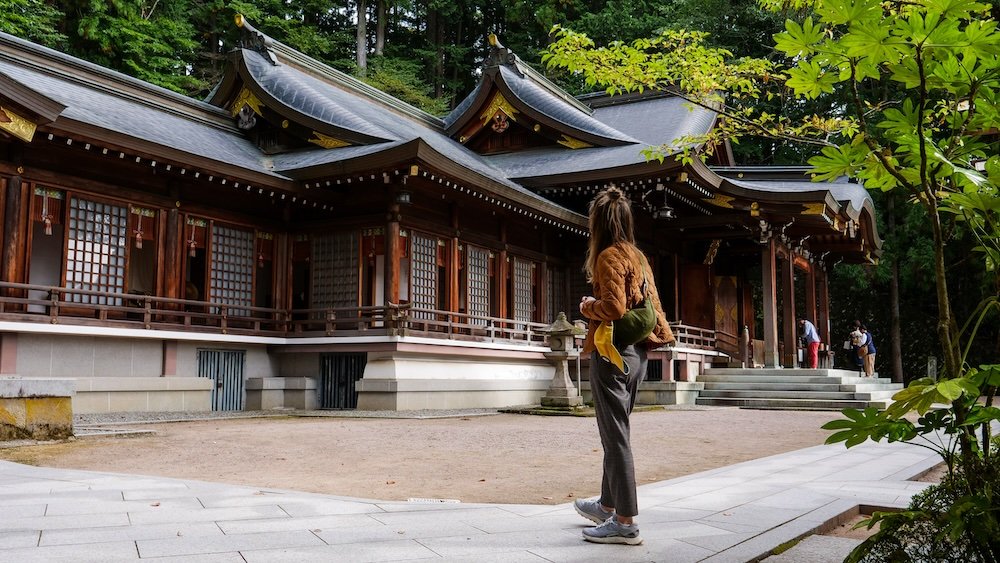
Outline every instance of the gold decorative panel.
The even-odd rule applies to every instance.
[[[511,121],[516,121],[515,114],[519,113],[499,92],[494,94],[492,99],[480,116],[484,124],[490,120],[496,115],[498,111],[503,112]]]
[[[26,142],[32,142],[33,136],[37,128],[36,124],[20,115],[7,108],[0,106],[0,129],[8,132],[20,139]]]
[[[568,136],[564,134],[562,136],[562,140],[559,140],[558,143],[571,149],[576,149],[592,147],[593,145],[577,139]]]
[[[263,115],[262,113],[263,103],[248,89],[244,87],[240,92],[234,101],[230,109],[232,115],[235,116],[241,111],[244,106],[249,106],[257,115]]]
[[[826,209],[826,204],[821,202],[822,203],[817,203],[803,204],[803,211],[800,213],[803,215],[825,215]]]
[[[702,198],[707,203],[719,207],[733,209],[732,201],[736,198],[734,197],[721,194],[715,194],[713,198]]]
[[[313,138],[309,139],[310,142],[327,149],[338,148],[349,146],[351,143],[328,136],[314,131],[313,134]]]

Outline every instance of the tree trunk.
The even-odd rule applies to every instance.
[[[427,29],[426,29],[428,45],[432,48],[434,53],[430,68],[435,98],[440,98],[442,92],[440,76],[441,78],[441,50],[439,36],[439,12],[435,9],[428,8],[427,19]]]
[[[899,253],[901,249],[898,244],[896,229],[895,202],[895,194],[891,192],[886,194],[887,198],[887,221],[889,229],[889,235],[896,244],[891,259],[891,274],[889,290],[891,325],[890,333],[891,343],[891,356],[892,378],[893,382],[904,383],[904,376],[902,362],[900,308],[899,303]]]
[[[375,56],[382,56],[384,51],[385,39],[387,24],[387,0],[377,0],[377,11],[375,51],[374,52]]]
[[[367,0],[357,0],[357,23],[356,46],[356,60],[359,72],[364,77],[367,67]]]

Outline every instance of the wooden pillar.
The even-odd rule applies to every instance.
[[[274,237],[272,259],[274,284],[272,290],[274,296],[272,307],[276,309],[290,309],[291,292],[290,287],[290,262],[291,237],[286,233],[276,233]]]
[[[2,264],[2,280],[6,282],[25,283],[25,262],[27,239],[27,216],[31,200],[28,192],[29,186],[19,174],[8,179],[6,189],[3,222],[3,241]],[[21,172],[21,166],[16,169]]]
[[[817,264],[815,268],[817,287],[817,318],[816,325],[820,335],[821,340],[829,345],[831,344],[830,330],[829,295],[828,276],[821,264]]]
[[[460,271],[461,257],[459,237],[460,233],[459,228],[459,214],[457,204],[452,203],[450,207],[451,225],[453,232],[450,242],[449,249],[450,253],[448,263],[448,286],[447,290],[449,311],[458,312],[460,307]]]
[[[817,313],[816,273],[816,264],[810,264],[810,268],[805,274],[805,311],[799,315],[813,323],[818,327],[819,323]]]
[[[791,249],[788,249],[785,259],[782,263],[781,273],[782,285],[782,307],[783,315],[782,338],[784,343],[783,354],[783,366],[788,367],[797,367],[797,323],[795,307],[794,256]]]
[[[390,303],[398,305],[400,301],[399,287],[400,283],[400,270],[399,265],[401,253],[400,242],[400,207],[398,203],[394,202],[390,204],[384,235],[385,239],[384,270],[384,294],[387,305]]]
[[[763,318],[764,366],[768,368],[779,367],[777,315],[777,297],[776,286],[777,276],[775,242],[772,238],[767,243],[762,252],[762,282],[763,304]]]
[[[183,234],[182,217],[180,211],[175,207],[161,214],[162,234],[160,238],[161,243],[159,249],[161,267],[160,272],[162,295],[169,298],[180,299],[185,297],[183,282],[184,273],[182,259],[182,240]]]
[[[508,314],[507,289],[509,284],[508,279],[509,265],[508,261],[509,257],[507,247],[507,235],[506,224],[500,226],[500,241],[502,245],[501,249],[498,255],[497,276],[499,281],[498,286],[498,312],[497,316],[501,318],[511,318]]]

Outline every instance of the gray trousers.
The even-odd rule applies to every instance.
[[[635,474],[630,441],[630,424],[629,417],[636,400],[638,385],[646,377],[647,359],[645,345],[627,347],[619,352],[629,368],[629,376],[625,375],[616,367],[595,352],[591,355],[590,380],[598,427],[604,452],[602,485],[600,502],[605,506],[614,508],[620,516],[630,517],[638,514]]]

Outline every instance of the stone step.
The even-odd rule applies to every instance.
[[[853,389],[849,390],[843,389],[843,385],[836,381],[821,383],[803,383],[745,382],[714,381],[710,382],[704,382],[704,390],[718,390],[751,391],[755,390],[768,391],[783,390],[787,391],[820,392],[830,392],[853,391]]]
[[[704,369],[704,375],[744,375],[798,377],[825,376],[840,377],[857,377],[859,373],[857,370],[833,369],[778,368],[756,368],[752,369],[744,368],[713,368]]]
[[[807,377],[797,376],[773,376],[751,375],[705,374],[697,376],[698,382],[713,383],[729,382],[734,383],[765,383],[788,384],[854,384],[858,385],[865,384],[892,384],[891,380],[887,378],[867,378],[847,376],[811,376]]]
[[[890,401],[837,400],[789,399],[772,399],[720,398],[698,397],[696,404],[710,406],[725,406],[745,408],[769,409],[808,410],[825,410],[838,411],[845,408],[863,409],[868,407],[885,408]]]
[[[759,391],[764,392],[784,391],[789,392],[835,392],[857,394],[879,394],[878,396],[891,397],[903,387],[898,384],[874,385],[844,385],[836,383],[826,384],[789,384],[755,383],[708,382],[703,384],[706,391],[739,391],[751,393]]]
[[[865,393],[818,391],[820,392],[806,391],[774,390],[710,390],[706,389],[700,393],[699,397],[713,398],[775,399],[802,399],[825,400],[890,400],[894,391],[876,391]]]

